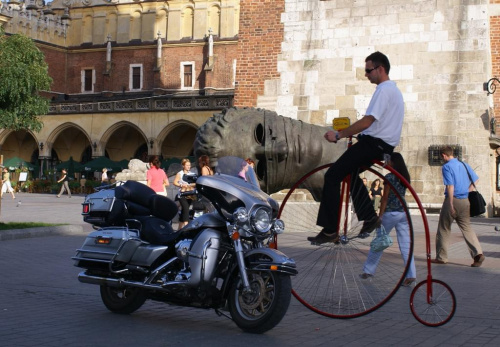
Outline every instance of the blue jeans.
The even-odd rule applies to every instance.
[[[411,239],[410,238],[408,220],[405,212],[385,212],[382,217],[382,224],[388,233],[395,227],[400,251],[406,267],[409,252]],[[377,267],[384,252],[372,252],[371,249],[366,260],[363,269],[364,273],[374,275]],[[405,278],[416,278],[416,270],[413,256],[412,256],[410,265]]]

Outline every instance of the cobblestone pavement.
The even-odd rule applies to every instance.
[[[34,237],[38,234],[26,232],[25,237],[0,242],[0,346],[166,346],[178,345],[191,346],[311,346],[356,346],[363,345],[386,346],[500,346],[500,248],[500,233],[493,229],[499,219],[475,219],[473,224],[487,258],[482,268],[470,268],[471,261],[460,233],[455,225],[450,252],[450,262],[446,265],[432,266],[432,277],[444,281],[454,290],[457,300],[457,312],[449,324],[436,328],[425,327],[414,319],[409,308],[410,288],[402,288],[390,302],[371,314],[356,319],[340,320],[323,317],[307,309],[294,299],[284,319],[276,328],[262,335],[245,334],[227,318],[218,316],[211,310],[176,307],[161,303],[148,302],[133,315],[119,315],[108,312],[101,302],[97,286],[81,284],[77,281],[78,268],[73,267],[71,258],[91,228],[83,224],[80,213],[82,196],[57,199],[52,195],[18,194],[16,200],[3,196],[0,221],[38,221],[69,224],[81,228],[77,233],[73,230],[46,237]],[[426,272],[425,253],[425,239],[421,223],[415,215],[415,254],[419,276],[423,279]],[[433,252],[437,216],[429,216]]]

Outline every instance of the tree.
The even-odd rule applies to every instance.
[[[39,50],[31,39],[21,34],[7,35],[0,26],[0,128],[6,129],[39,131],[43,125],[40,116],[48,113],[49,100],[39,95],[39,91],[49,90],[52,80],[48,73],[48,66],[44,59],[44,54]]]

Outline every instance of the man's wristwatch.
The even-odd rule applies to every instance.
[[[339,133],[340,132],[336,132],[335,137],[337,142],[340,138]]]

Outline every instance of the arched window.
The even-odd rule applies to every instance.
[[[107,16],[106,23],[105,43],[106,41],[107,43],[107,37],[108,33],[111,37],[112,42],[113,41],[117,41],[117,15],[114,13],[112,13]]]
[[[142,26],[141,19],[141,13],[137,11],[131,14],[131,16],[130,21],[131,19],[130,28],[130,40],[140,40],[141,38],[141,30]]]
[[[83,24],[83,30],[82,34],[83,38],[82,42],[85,43],[92,43],[93,39],[92,30],[93,32],[93,20],[92,16],[88,15],[84,17]]]
[[[193,32],[194,16],[194,12],[192,8],[188,7],[183,11],[182,16],[182,38],[193,38]]]
[[[217,6],[212,6],[208,12],[208,23],[209,29],[210,27],[212,31],[212,35],[216,36],[220,36],[220,8]]]
[[[160,32],[161,34],[161,38],[162,38],[166,39],[167,31],[167,12],[164,10],[159,10],[156,17],[155,36],[155,40],[157,37],[157,33]]]

